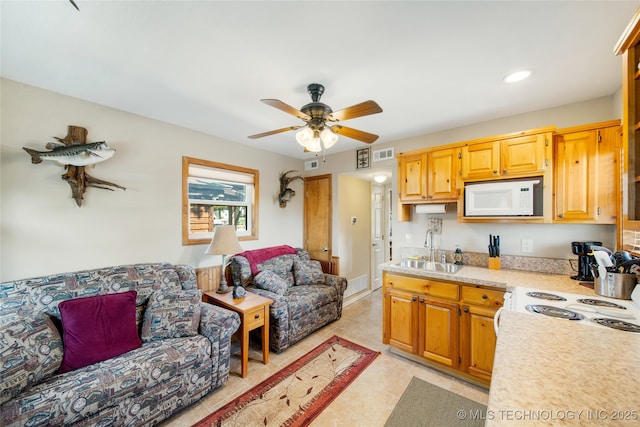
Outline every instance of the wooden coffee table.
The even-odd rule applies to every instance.
[[[232,292],[222,294],[214,292],[204,292],[206,302],[231,310],[239,314],[241,321],[240,331],[239,329],[241,348],[241,376],[246,378],[248,369],[249,332],[262,326],[262,339],[263,363],[268,365],[269,349],[269,307],[272,303],[272,300],[248,291],[243,298],[233,299]]]

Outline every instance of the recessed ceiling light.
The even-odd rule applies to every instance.
[[[382,183],[386,181],[386,176],[384,175],[376,175],[375,177],[374,175],[374,180],[378,183]]]
[[[521,70],[523,71],[518,71],[510,74],[505,77],[503,81],[506,83],[512,83],[516,82],[521,81],[527,78],[531,75],[531,71],[525,70]]]

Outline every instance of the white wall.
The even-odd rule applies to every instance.
[[[190,264],[196,267],[220,264],[220,256],[203,255],[206,245],[181,246],[181,156],[189,156],[260,170],[259,240],[240,242],[244,250],[279,244],[302,246],[302,191],[282,210],[277,202],[279,172],[302,167],[299,160],[229,142],[182,128],[11,81],[2,78],[0,160],[0,280],[11,280],[68,271],[129,263],[164,261]],[[88,128],[88,142],[105,140],[117,151],[113,158],[86,170],[90,175],[124,186],[127,190],[108,191],[94,188],[87,189],[82,207],[77,207],[71,196],[70,186],[60,178],[65,169],[46,162],[34,166],[22,146],[43,150],[46,143],[67,134],[68,124]],[[302,189],[302,182],[292,183],[295,190]]]

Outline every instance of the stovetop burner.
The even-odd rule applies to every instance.
[[[612,308],[621,309],[625,310],[628,308],[621,305],[608,301],[606,301],[598,299],[587,298],[577,299],[577,303],[581,303],[586,305],[593,306]]]
[[[529,312],[534,313],[542,314],[547,316],[559,318],[569,320],[581,320],[585,319],[584,315],[576,312],[558,307],[556,307],[545,305],[526,305],[525,309],[526,308]]]
[[[624,331],[640,333],[640,325],[638,325],[620,320],[608,318],[592,318],[591,321],[600,325],[619,330]]]
[[[526,295],[534,298],[552,301],[566,301],[566,298],[556,295],[544,292],[533,291],[531,292],[527,292]]]

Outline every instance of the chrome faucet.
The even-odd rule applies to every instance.
[[[430,227],[426,232],[425,240],[424,245],[425,248],[429,248],[429,262],[435,262],[435,249],[433,243],[433,231]]]

